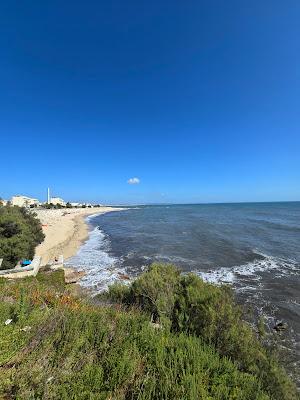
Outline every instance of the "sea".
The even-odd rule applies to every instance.
[[[66,263],[87,272],[81,283],[96,293],[105,289],[115,281],[127,282],[135,278],[153,262],[173,263],[185,273],[193,272],[206,281],[219,285],[225,284],[232,286],[238,303],[242,304],[247,318],[252,322],[263,316],[268,331],[273,333],[275,325],[280,321],[288,325],[285,331],[277,335],[280,356],[284,358],[287,368],[300,385],[300,202],[274,203],[204,204],[182,205],[156,205],[131,207],[121,211],[116,211],[101,215],[90,216],[86,219],[90,228],[89,238],[82,246],[76,255]]]

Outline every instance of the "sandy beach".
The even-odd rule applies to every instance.
[[[50,210],[46,209],[36,210],[37,215],[41,222],[43,227],[43,231],[45,235],[45,240],[36,249],[36,255],[41,256],[42,260],[42,265],[46,264],[57,256],[62,254],[65,259],[75,255],[80,245],[88,238],[88,227],[85,221],[86,216],[94,214],[101,214],[113,211],[118,211],[122,210],[121,208],[103,207],[98,208],[76,209],[60,209]]]

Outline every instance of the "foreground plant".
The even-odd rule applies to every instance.
[[[44,273],[17,283],[0,280],[0,399],[107,399],[122,400],[133,399],[150,400],[154,399],[191,400],[238,399],[242,400],[297,399],[296,389],[285,373],[268,354],[247,325],[242,322],[240,310],[234,304],[230,291],[209,285],[192,275],[183,277],[175,267],[154,265],[129,287],[114,285],[107,294],[97,301],[81,297],[75,297],[64,287],[62,272]],[[12,318],[12,323],[6,326],[4,321]]]

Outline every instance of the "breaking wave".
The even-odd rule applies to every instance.
[[[80,248],[76,255],[68,259],[65,264],[79,270],[83,270],[87,274],[80,281],[81,286],[90,288],[99,291],[107,289],[108,286],[114,282],[121,279],[121,275],[125,273],[125,269],[120,267],[120,260],[110,255],[109,256],[110,244],[109,238],[97,226],[89,233],[89,238]],[[88,217],[87,222],[92,218]]]
[[[255,281],[260,281],[262,278],[262,274],[267,273],[272,273],[272,276],[277,278],[292,275],[300,274],[300,265],[296,261],[264,255],[265,254],[259,254],[264,258],[258,259],[238,266],[215,268],[217,269],[206,271],[198,271],[200,270],[193,271],[197,274],[204,280],[211,283],[219,284],[223,283],[228,284],[233,284],[243,278],[250,278]]]

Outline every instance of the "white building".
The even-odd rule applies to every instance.
[[[72,207],[80,207],[83,205],[81,203],[77,202],[72,202],[70,203]]]
[[[90,203],[82,203],[76,202],[72,202],[70,203],[72,207],[77,207],[79,208],[84,206],[85,207],[94,207],[94,205]]]
[[[40,203],[38,199],[32,198],[25,196],[20,195],[16,195],[11,198],[11,202],[12,206],[27,207],[34,206],[38,206]]]
[[[54,205],[58,205],[58,204],[62,206],[65,206],[66,204],[66,202],[62,199],[58,197],[51,197],[50,199],[50,203],[52,203]]]

